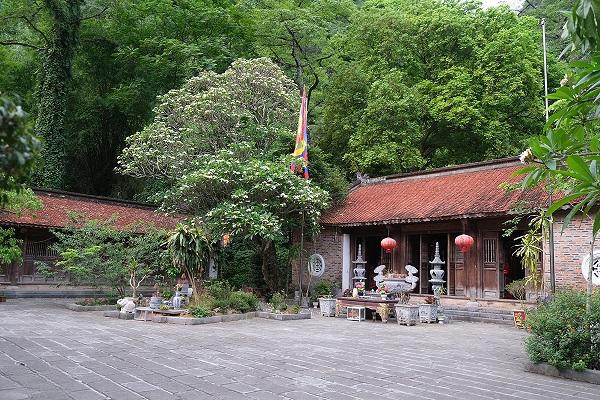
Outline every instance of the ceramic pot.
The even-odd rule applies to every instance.
[[[149,303],[149,307],[152,309],[159,309],[160,305],[162,304],[163,298],[159,296],[152,296]]]
[[[435,323],[437,320],[437,304],[419,304],[419,316],[420,322],[425,323]]]
[[[396,316],[398,324],[404,324],[408,326],[415,325],[419,317],[419,305],[400,304],[396,304],[395,307]]]
[[[335,316],[336,312],[336,306],[337,300],[334,298],[319,298],[319,304],[322,316],[332,317]]]
[[[518,310],[513,310],[513,316],[515,327],[519,328],[520,329],[524,329],[525,325],[524,325],[526,318],[526,311],[521,309],[516,309]]]

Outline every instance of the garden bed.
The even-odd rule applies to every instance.
[[[104,311],[117,310],[117,306],[116,304],[110,305],[81,305],[74,303],[68,303],[67,305],[66,303],[66,308],[73,311]]]
[[[285,313],[274,313],[262,311],[254,311],[252,312],[236,314],[219,315],[200,318],[188,317],[182,317],[158,315],[153,318],[152,322],[157,323],[166,323],[182,325],[198,325],[225,322],[229,322],[254,318],[260,318],[284,321],[293,320],[310,319],[312,314],[308,313],[289,314]],[[133,314],[130,314],[132,318],[126,318],[118,312],[110,311],[106,311],[103,316],[107,317],[125,319],[133,319]]]
[[[580,371],[571,369],[559,369],[547,363],[538,363],[528,362],[525,366],[525,370],[528,372],[544,375],[585,382],[593,384],[600,385],[600,370],[585,369]]]

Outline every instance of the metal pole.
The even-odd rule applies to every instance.
[[[299,288],[299,304],[301,307],[302,303],[303,296],[302,281],[302,276],[304,269],[303,258],[303,254],[304,232],[304,212],[302,212],[301,234],[300,253],[300,258],[298,270]]]
[[[543,48],[543,57],[544,79],[544,90],[545,98],[544,96],[545,104],[545,116],[547,122],[549,117],[548,102],[548,93],[547,70],[547,56],[546,39],[546,35],[545,18],[542,18],[541,21],[542,30]]]
[[[549,247],[550,285],[551,293],[555,294],[555,263],[554,240],[554,223],[552,214],[549,218]],[[547,58],[546,35],[545,17],[541,21],[542,31],[543,53],[544,84],[545,117],[546,123],[549,118],[548,90],[547,73]],[[550,181],[548,182],[549,198],[550,205],[553,200],[552,191],[553,189]]]

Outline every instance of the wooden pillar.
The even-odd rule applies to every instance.
[[[478,255],[481,254],[481,245],[482,247],[481,239],[476,228],[473,223],[470,222],[466,219],[462,219],[462,228],[464,233],[473,237],[475,241],[475,245],[471,247],[471,249],[464,254],[464,268],[465,272],[464,276],[465,296],[471,298],[479,297],[478,288],[480,288],[480,280],[478,268]]]

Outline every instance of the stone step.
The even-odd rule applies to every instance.
[[[486,313],[488,312],[497,314],[501,314],[512,315],[512,310],[505,309],[487,308],[483,308],[479,307],[475,308],[459,307],[445,306],[443,308],[446,310],[448,310],[466,312],[482,312]]]
[[[482,318],[492,319],[505,320],[513,320],[513,314],[502,314],[486,312],[470,312],[451,310],[444,310],[444,314],[451,316],[471,317]]]
[[[488,323],[504,325],[514,325],[512,318],[511,320],[497,319],[479,317],[465,316],[461,316],[453,315],[449,317],[450,319],[456,321],[478,322],[483,323]]]

